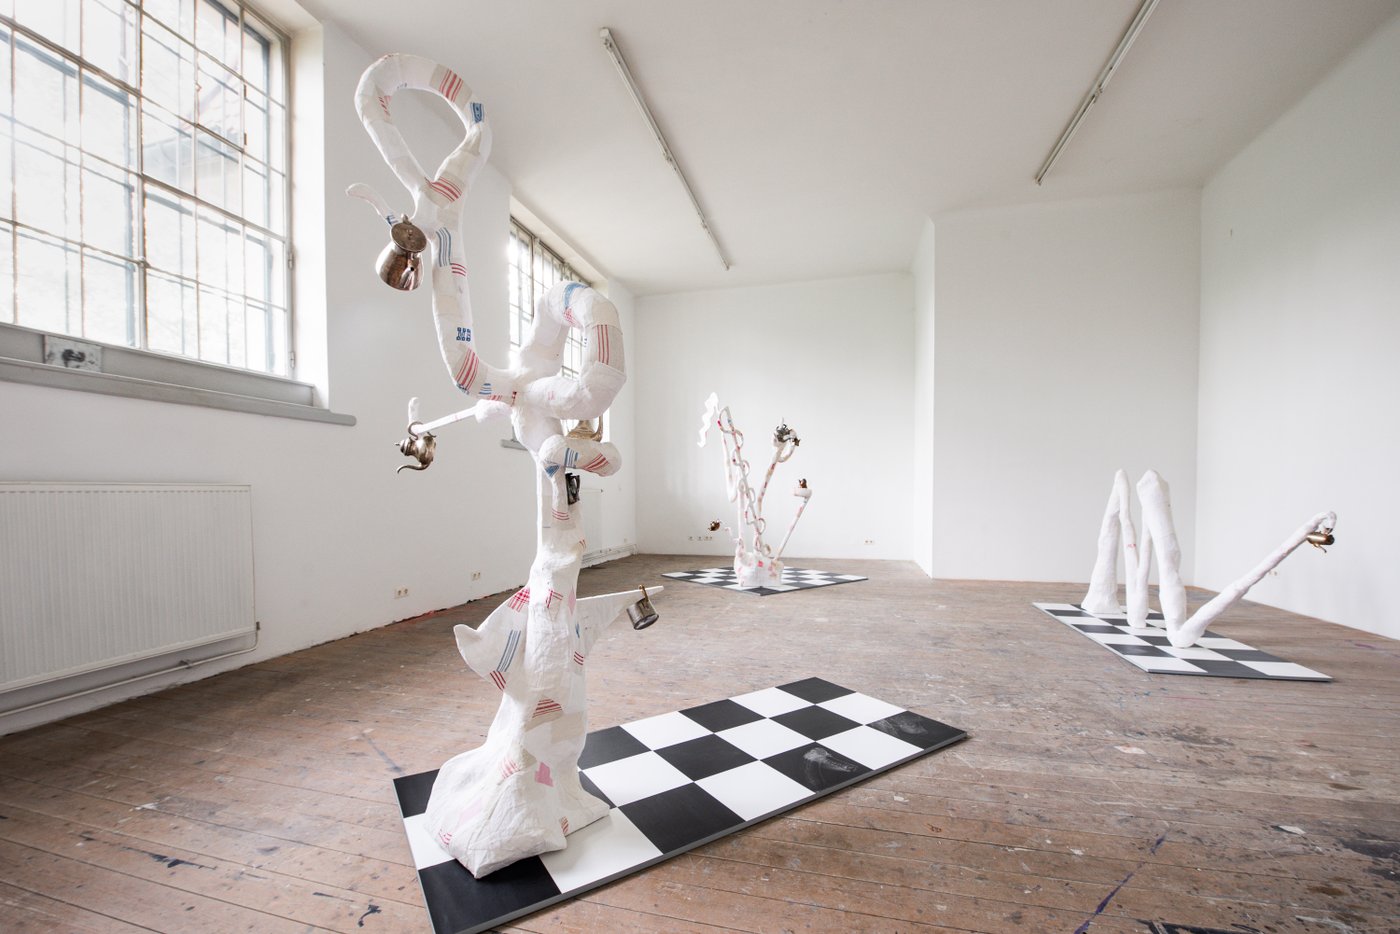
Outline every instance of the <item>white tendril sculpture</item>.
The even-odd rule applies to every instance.
[[[1249,590],[1304,542],[1322,548],[1334,542],[1335,512],[1318,513],[1297,529],[1251,571],[1228,586],[1188,618],[1186,594],[1179,570],[1181,555],[1172,517],[1168,485],[1155,470],[1148,470],[1136,485],[1142,508],[1143,534],[1139,540],[1132,518],[1131,496],[1126,472],[1118,470],[1115,477],[1099,535],[1097,557],[1088,591],[1080,606],[1090,613],[1114,615],[1121,612],[1117,590],[1117,553],[1121,542],[1124,558],[1128,625],[1137,629],[1157,624],[1165,628],[1170,642],[1176,649],[1193,646],[1213,621],[1245,596]],[[1155,546],[1163,621],[1148,619],[1148,578]]]
[[[764,499],[777,465],[790,460],[801,440],[786,424],[780,424],[773,434],[774,453],[761,486],[756,495],[749,479],[749,464],[743,454],[743,433],[735,426],[728,405],[720,408],[717,393],[708,397],[697,444],[704,448],[710,427],[718,427],[724,447],[727,498],[736,504],[736,522],[734,527],[723,526],[733,539],[735,548],[734,569],[739,587],[745,589],[781,583],[784,566],[781,557],[811,497],[811,490],[804,479],[799,482],[793,493],[801,502],[779,546],[775,550],[765,541],[766,521],[763,515]],[[710,529],[718,530],[717,522]]]
[[[579,599],[576,586],[585,544],[579,505],[567,502],[565,470],[576,469],[607,477],[621,466],[617,447],[598,438],[564,435],[560,419],[600,418],[626,380],[618,312],[606,298],[580,283],[559,283],[539,300],[528,338],[507,369],[488,365],[476,354],[466,268],[456,242],[462,202],[489,152],[490,134],[483,107],[453,71],[421,57],[395,54],[379,59],[363,75],[354,100],[365,129],[415,202],[412,216],[397,218],[377,192],[358,184],[349,193],[369,200],[392,228],[393,241],[380,259],[380,278],[397,289],[412,289],[417,283],[425,250],[431,261],[434,319],[443,360],[456,387],[479,400],[473,407],[426,424],[418,422],[416,399],[409,405],[409,437],[399,446],[425,470],[434,457],[433,430],[473,415],[478,421],[509,416],[517,437],[532,453],[537,481],[537,553],[526,584],[476,628],[455,626],[457,647],[469,667],[501,692],[500,704],[483,745],[449,759],[438,772],[425,817],[441,847],[479,877],[528,856],[564,848],[567,835],[606,815],[608,804],[581,787],[577,762],[587,734],[585,663],[594,641],[625,611],[639,630],[657,619],[644,589]],[[429,179],[390,118],[393,93],[406,88],[434,93],[445,99],[466,126],[466,137]],[[585,358],[577,380],[560,375],[563,345],[571,328],[583,332]]]

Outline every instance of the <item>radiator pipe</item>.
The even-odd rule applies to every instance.
[[[7,717],[61,702],[75,699],[101,692],[107,691],[141,681],[181,671],[190,670],[214,662],[250,653],[258,648],[260,640],[260,624],[254,631],[254,643],[246,648],[195,661],[183,660],[172,666],[126,679],[10,709],[0,710],[0,718]]]

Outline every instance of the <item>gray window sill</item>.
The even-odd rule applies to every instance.
[[[95,393],[348,426],[356,424],[355,416],[333,412],[315,404],[315,387],[282,378],[109,345],[95,345],[100,352],[99,369],[75,369],[43,362],[45,333],[12,325],[0,325],[0,381]]]

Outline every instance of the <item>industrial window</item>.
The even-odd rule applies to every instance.
[[[508,250],[510,320],[510,347],[518,349],[529,332],[536,301],[553,285],[561,281],[574,281],[590,285],[581,275],[519,222],[512,217]],[[563,349],[562,370],[563,375],[576,377],[581,369],[583,354],[581,335],[578,329],[570,328],[567,340]]]
[[[282,376],[291,375],[288,240],[288,148],[287,39],[237,0],[0,0],[0,323]]]

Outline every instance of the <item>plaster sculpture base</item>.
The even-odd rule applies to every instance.
[[[722,588],[762,596],[867,580],[864,576],[798,568],[784,568],[780,581],[747,587],[731,566],[690,571],[666,572],[662,576],[672,579]]]
[[[572,834],[567,849],[529,857],[478,880],[439,846],[427,826],[424,812],[436,772],[427,772],[394,780],[405,827],[434,931],[441,934],[483,931],[554,904],[928,754],[967,737],[964,731],[818,678],[807,679],[590,733],[579,761],[581,784],[608,804],[607,816]]]
[[[1155,626],[1134,627],[1129,624],[1126,608],[1117,614],[1090,613],[1078,605],[1035,602],[1034,606],[1139,668],[1150,673],[1270,680],[1331,681],[1329,676],[1206,630],[1191,647],[1174,647],[1165,631]],[[1149,612],[1148,619],[1160,622],[1163,614]]]

